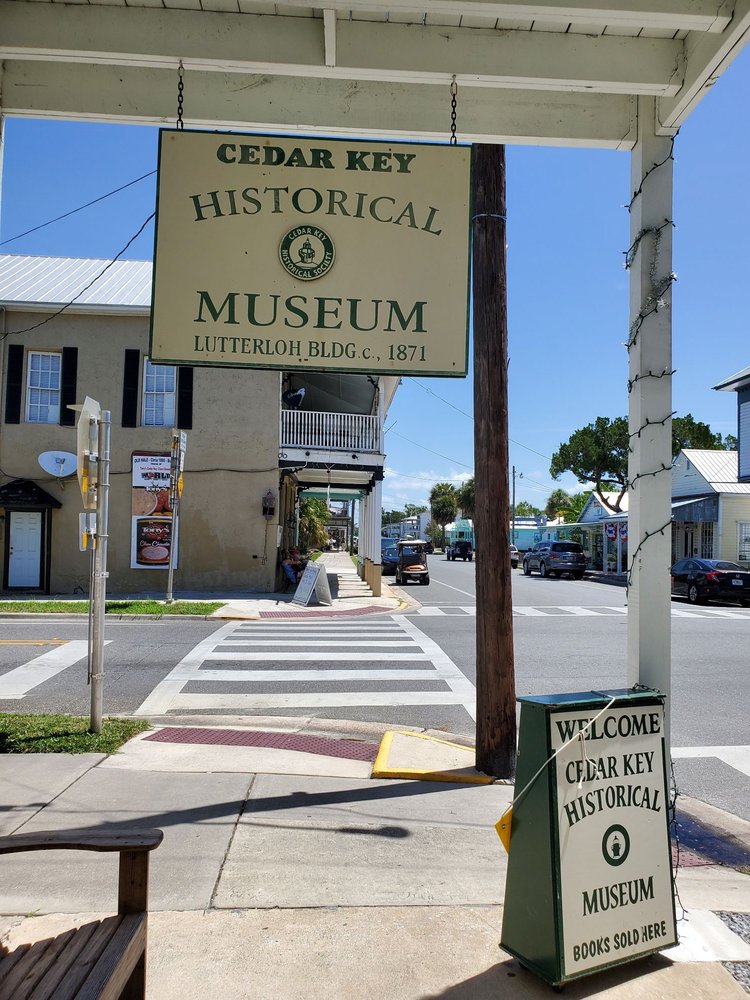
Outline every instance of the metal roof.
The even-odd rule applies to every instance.
[[[712,387],[717,390],[736,390],[750,383],[750,367],[743,369]]]
[[[750,494],[750,483],[741,483],[737,482],[738,470],[738,451],[683,449],[682,453],[693,465],[697,471],[710,485],[716,492],[734,494]]]
[[[67,4],[48,0],[0,0],[2,21],[3,105],[4,114],[160,124],[176,120],[178,65],[184,65],[184,123],[191,127],[224,127],[282,133],[446,140],[449,127],[449,85],[454,78],[458,86],[457,129],[461,141],[537,143],[632,149],[639,114],[655,117],[660,135],[673,134],[750,38],[749,0],[461,0],[327,0],[323,8],[309,0],[97,0]]]
[[[150,261],[121,260],[113,262],[106,260],[0,254],[0,305],[39,311],[73,302],[69,312],[108,311],[148,314],[151,305],[152,265]]]

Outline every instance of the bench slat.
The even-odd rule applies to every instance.
[[[77,995],[76,1000],[118,1000],[146,946],[146,936],[147,920],[146,913],[125,915],[101,957]]]
[[[118,916],[112,916],[104,919],[95,930],[84,949],[68,970],[53,994],[54,1000],[68,1000],[75,997],[82,984],[95,966],[118,927],[122,919]]]
[[[83,925],[76,929],[74,938],[36,987],[29,1000],[50,1000],[64,977],[76,961],[100,924],[100,921],[94,921]]]
[[[9,975],[4,977],[0,985],[0,1000],[15,1000],[23,987],[24,980],[32,973],[36,963],[42,960],[45,952],[54,939],[48,938],[32,943],[19,962],[15,964]]]
[[[107,852],[128,850],[133,851],[152,851],[163,841],[163,831],[153,829],[141,830],[108,831],[74,830],[16,834],[8,837],[0,837],[0,855],[35,850],[83,850]]]
[[[66,930],[53,938],[45,938],[47,946],[42,954],[31,963],[22,981],[17,987],[15,993],[15,1000],[28,1000],[30,994],[49,969],[53,966],[61,951],[68,945],[75,934],[75,928]]]
[[[22,959],[24,954],[28,951],[31,946],[30,944],[21,944],[8,954],[0,956],[0,985],[4,983],[6,978],[18,962]]]

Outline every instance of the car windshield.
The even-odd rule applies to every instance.
[[[423,550],[420,548],[412,546],[403,546],[401,551],[404,556],[419,556],[422,554]]]
[[[581,551],[581,547],[579,543],[569,542],[561,542],[553,544],[552,549],[557,552],[569,552],[576,553]]]
[[[397,547],[394,545],[389,545],[382,548],[381,552],[383,556],[393,557],[397,557]]]

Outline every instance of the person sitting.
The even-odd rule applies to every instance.
[[[288,589],[289,583],[296,585],[299,581],[301,575],[298,571],[297,563],[292,558],[291,554],[285,549],[281,554],[281,566],[286,578],[284,590]]]

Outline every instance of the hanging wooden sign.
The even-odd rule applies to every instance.
[[[272,369],[464,376],[467,370],[469,282],[470,147],[456,146],[164,130],[160,136],[150,360],[176,364],[241,366]]]

